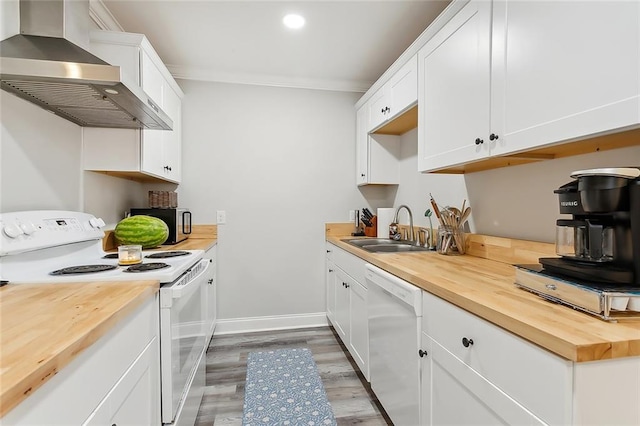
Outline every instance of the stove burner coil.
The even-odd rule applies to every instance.
[[[191,253],[187,251],[168,251],[166,252],[160,252],[147,255],[146,258],[158,259],[161,258],[170,258],[182,256],[190,255]]]
[[[101,265],[86,265],[74,266],[61,269],[51,272],[50,275],[64,275],[83,274],[99,272],[111,270],[117,267],[114,265]]]
[[[161,269],[171,266],[165,263],[155,262],[151,263],[145,263],[131,266],[125,269],[123,272],[129,272],[134,273],[151,271]]]

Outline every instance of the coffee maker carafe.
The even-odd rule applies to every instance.
[[[576,180],[562,186],[553,193],[558,194],[560,214],[572,214],[571,219],[559,219],[556,223],[556,252],[561,258],[540,258],[540,262],[547,271],[588,282],[605,283],[640,286],[640,167],[583,170],[574,172],[570,176]]]

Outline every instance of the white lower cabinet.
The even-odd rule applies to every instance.
[[[571,404],[572,363],[536,346],[429,293],[423,291],[423,330],[422,341],[428,354],[423,360],[422,387],[423,424],[455,423],[472,425],[488,424],[569,424],[571,420],[569,408]],[[459,410],[459,404],[465,400],[465,410]]]
[[[342,341],[367,380],[369,380],[369,340],[367,302],[367,287],[353,277],[359,277],[364,283],[364,269],[365,261],[327,242],[327,267],[326,271],[327,299],[327,316]]]
[[[152,425],[157,423],[157,413],[154,413],[149,395],[153,394],[157,381],[156,377],[159,359],[153,348],[158,344],[158,338],[154,338],[109,393],[102,401],[98,407],[82,425]]]
[[[331,322],[335,321],[335,306],[336,302],[335,295],[335,287],[336,277],[335,279],[336,269],[334,263],[330,260],[327,259],[326,264],[325,278],[326,284],[326,303],[327,317]]]
[[[422,425],[430,425],[456,424],[461,425],[544,425],[542,421],[473,369],[445,349],[423,332],[422,339],[422,345],[427,351],[426,359],[422,373]]]
[[[349,347],[350,329],[350,292],[348,287],[351,282],[350,277],[339,268],[337,268],[335,274],[335,282],[334,286],[335,292],[335,314],[334,327],[345,345]]]
[[[369,344],[368,325],[367,302],[367,288],[353,279],[349,285],[350,301],[349,299],[350,329],[349,350],[365,377],[369,380]]]
[[[46,383],[2,418],[2,425],[118,425],[161,425],[160,402],[159,308],[158,293],[92,345],[81,353]]]
[[[207,334],[206,335],[207,347],[212,337],[215,329],[217,318],[217,245],[215,245],[205,252],[205,258],[209,259],[211,263],[210,267],[207,271],[207,291],[206,310],[207,314],[206,329]]]
[[[427,353],[422,358],[421,385],[421,425],[455,424],[460,425],[536,425],[540,424],[561,425],[640,425],[640,385],[640,361],[639,357],[576,363],[553,354],[427,292],[423,292],[423,329],[420,348]]]

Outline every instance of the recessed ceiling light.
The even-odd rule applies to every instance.
[[[287,14],[283,19],[283,24],[287,27],[293,29],[297,29],[302,28],[305,24],[305,19],[301,15],[293,14]]]

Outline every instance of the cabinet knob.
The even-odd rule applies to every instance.
[[[333,269],[329,269],[328,272],[331,273],[335,271]]]
[[[483,143],[484,141],[482,139],[478,138],[476,138],[475,143],[477,145],[479,145]]]
[[[385,112],[388,113],[390,112],[390,108],[388,107],[389,106],[385,107]]]
[[[499,137],[499,136],[493,133],[489,136],[489,138],[492,142],[493,141],[498,139]]]
[[[213,279],[210,279],[206,282],[210,285],[214,284],[213,283]]]
[[[472,339],[469,339],[465,337],[462,338],[462,343],[464,347],[468,347],[473,345],[474,343]]]
[[[363,173],[362,172],[361,177],[365,177],[365,174]]]
[[[385,109],[383,107],[381,110],[382,115],[383,114],[385,113]]]
[[[349,288],[350,286],[347,282],[345,286],[347,288]]]
[[[327,253],[331,253],[332,251],[327,249],[326,251]]]
[[[418,353],[421,358],[428,355],[427,351],[423,351],[421,348],[418,352]]]

